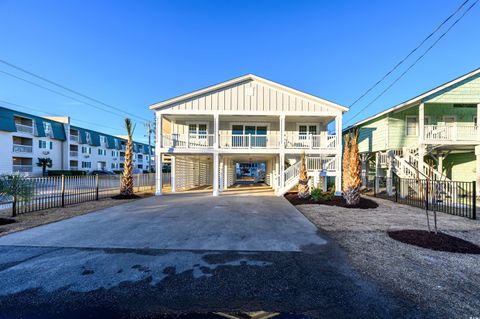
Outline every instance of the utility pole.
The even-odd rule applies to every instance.
[[[152,164],[152,154],[151,139],[151,135],[154,131],[154,124],[151,122],[146,122],[144,125],[147,131],[148,140],[149,152],[149,171],[151,172],[153,171]]]

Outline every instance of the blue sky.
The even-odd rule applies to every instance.
[[[371,85],[393,66],[460,5],[460,1],[443,0],[427,1],[155,1],[40,1],[0,0],[0,58],[105,102],[148,119],[154,118],[147,105],[247,73],[252,73],[348,106]],[[361,114],[356,120],[369,116],[480,66],[479,56],[480,5],[477,5],[433,50],[385,95]],[[28,106],[58,115],[71,115],[75,124],[115,134],[123,134],[122,118],[51,93],[0,73],[0,100]],[[356,105],[345,117],[346,122],[393,80],[395,76]],[[40,84],[40,81],[0,64],[0,69]],[[144,140],[144,127],[138,124],[135,138]],[[400,71],[412,63],[412,58]]]

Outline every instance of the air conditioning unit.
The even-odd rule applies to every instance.
[[[84,155],[84,158],[89,158],[91,156],[87,155]]]
[[[51,153],[48,151],[43,151],[42,153],[43,155],[47,155]]]

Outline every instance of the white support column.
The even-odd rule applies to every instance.
[[[231,160],[227,159],[226,161],[225,159],[224,170],[224,184],[223,189],[226,190],[229,186],[229,172],[230,164]]]
[[[368,158],[368,154],[361,154],[361,172],[362,186],[365,187],[367,186],[367,177],[368,171],[367,173]]]
[[[424,168],[425,164],[424,159],[426,152],[426,148],[424,144],[420,144],[418,150],[418,170],[422,175],[424,172]]]
[[[174,193],[176,192],[176,156],[173,156],[172,154],[171,159],[171,192]]]
[[[477,196],[480,196],[480,146],[475,146],[476,164],[476,190]]]
[[[378,177],[380,177],[381,173],[380,158],[380,154],[381,153],[377,152],[375,154],[375,193],[379,193],[379,181]]]
[[[213,196],[218,196],[219,194],[219,155],[216,151],[213,155]]]
[[[279,188],[279,182],[280,184],[279,177],[279,162],[278,157],[275,157],[274,160],[274,164],[273,181],[274,189],[276,192]]]
[[[220,144],[219,138],[220,140],[219,131],[219,116],[218,114],[214,114],[214,149],[218,149]]]
[[[444,154],[442,153],[438,153],[440,154],[437,154],[438,161],[438,165],[437,169],[443,176],[443,164]]]
[[[425,126],[424,128],[425,120],[425,104],[423,103],[422,102],[419,106],[419,114],[418,118],[419,130],[419,144],[423,144],[425,135]]]
[[[225,165],[224,162],[224,158],[222,158],[219,163],[220,164],[219,171],[219,191],[222,192],[223,192],[225,179],[224,169]]]
[[[336,167],[335,188],[335,193],[338,197],[342,195],[342,113],[339,113],[335,119],[335,124],[336,146]]]
[[[163,114],[156,112],[156,142],[155,149],[156,155],[155,153],[156,177],[156,190],[155,195],[162,195],[163,179],[163,175],[162,168],[163,168],[161,148],[162,148],[162,126]]]
[[[393,151],[391,150],[387,152],[387,156],[388,162],[387,161],[386,183],[387,193],[390,197],[393,193],[393,188],[392,171]]]
[[[280,119],[279,125],[280,137],[279,135],[280,141],[280,148],[283,149],[285,148],[285,123],[286,119],[285,115],[280,115],[279,121]]]
[[[285,186],[285,180],[284,176],[285,166],[285,155],[282,153],[280,153],[279,156],[279,187],[282,188]]]
[[[162,166],[163,166],[162,159],[162,153],[158,152],[157,152],[155,156],[156,156],[155,162],[156,166],[156,190],[155,195],[158,196],[162,195],[163,181],[162,177],[163,179]]]

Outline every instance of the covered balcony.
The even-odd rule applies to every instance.
[[[33,134],[34,134],[34,123],[32,119],[24,117],[16,116],[14,117],[15,125],[18,133],[19,132]]]
[[[70,155],[70,157],[78,157],[78,145],[70,145],[70,151],[69,149]]]
[[[33,145],[32,147],[33,142],[32,138],[27,138],[15,136],[12,137],[13,143],[12,152],[15,153],[32,153],[33,149]]]
[[[300,151],[305,150],[335,152],[339,143],[337,135],[328,132],[329,123],[335,121],[335,117],[321,116],[285,116],[221,115],[217,116],[197,115],[193,116],[177,115],[164,115],[161,142],[161,147],[170,151],[179,150],[205,150],[219,149],[227,151],[256,150],[270,150],[287,149],[293,151]]]
[[[448,123],[450,124],[429,125],[425,125],[424,132],[424,139],[426,143],[433,144],[440,143],[438,144],[453,143],[477,143],[479,140],[477,125],[474,123]]]
[[[75,143],[79,143],[80,141],[79,133],[78,130],[74,129],[71,129],[70,132],[70,141]]]
[[[13,157],[12,160],[12,169],[13,173],[32,173],[33,171],[32,158],[17,157]]]

